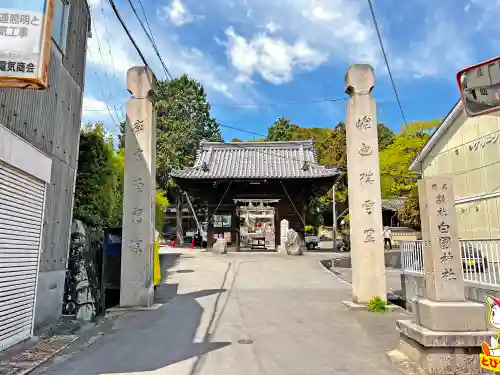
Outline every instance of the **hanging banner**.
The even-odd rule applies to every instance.
[[[52,26],[54,9],[53,0],[1,0],[0,5],[0,50],[0,88],[30,88],[43,89],[47,88],[52,40]]]

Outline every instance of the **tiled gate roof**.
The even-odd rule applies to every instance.
[[[317,157],[313,141],[265,142],[202,142],[194,166],[181,170],[175,170],[171,173],[173,178],[194,179],[276,179],[309,178],[335,177],[340,172],[335,168],[326,168],[317,163]]]

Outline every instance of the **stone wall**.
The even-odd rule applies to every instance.
[[[100,285],[102,261],[103,237],[103,231],[85,226],[81,221],[75,220],[72,227],[70,250],[67,273],[66,273],[62,313],[66,315],[75,315],[77,319],[86,320],[91,320],[100,312],[101,290]]]
[[[423,275],[411,274],[401,274],[401,281],[403,293],[404,294],[408,311],[412,311],[411,301],[425,297],[425,280]],[[478,285],[480,284],[465,281],[465,297],[469,300],[485,304],[486,296],[500,296],[500,287],[486,286]]]

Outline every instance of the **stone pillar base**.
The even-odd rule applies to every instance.
[[[491,337],[496,337],[497,333],[493,331],[459,332],[433,331],[422,326],[411,320],[401,320],[397,322],[397,328],[400,333],[400,343],[398,347],[395,351],[389,353],[389,357],[395,362],[401,362],[401,358],[406,358],[427,374],[452,375],[458,374],[465,375],[479,375],[484,373],[480,366],[480,360],[479,356],[482,342],[490,342]]]
[[[483,304],[470,301],[456,302],[439,302],[426,299],[419,299],[416,304],[416,308],[414,312],[416,322],[424,327],[434,331],[454,332],[477,331],[488,330],[487,311]]]

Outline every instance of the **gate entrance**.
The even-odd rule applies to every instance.
[[[303,239],[305,231],[305,207],[312,197],[324,194],[330,190],[340,175],[336,168],[326,168],[318,163],[313,141],[259,142],[202,142],[194,166],[181,170],[173,171],[171,175],[179,187],[187,193],[194,203],[208,206],[207,248],[211,248],[216,238],[225,238],[231,250],[276,251],[280,242],[280,221],[286,219],[289,223],[289,228],[295,230]]]
[[[276,251],[275,228],[275,208],[270,205],[268,201],[246,200],[236,200],[235,200],[238,205],[240,240],[240,251]]]

